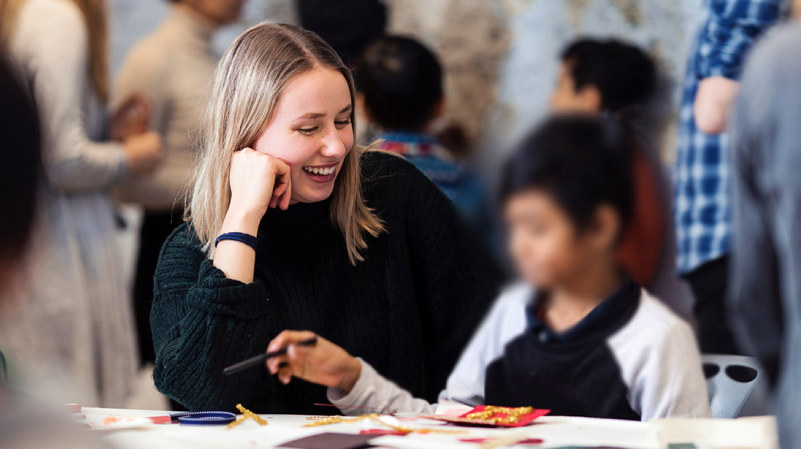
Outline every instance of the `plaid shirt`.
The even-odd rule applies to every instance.
[[[782,16],[785,0],[708,0],[708,15],[701,28],[688,64],[681,101],[677,158],[674,176],[675,211],[674,216],[677,235],[677,269],[681,275],[730,252],[731,218],[730,168],[727,151],[728,139],[725,134],[713,135],[705,134],[696,128],[693,113],[693,105],[699,80],[716,75],[738,80],[746,54],[756,39]]]

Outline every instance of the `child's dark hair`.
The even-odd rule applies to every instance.
[[[416,40],[400,36],[384,36],[368,46],[362,57],[362,65],[356,73],[357,88],[364,96],[366,108],[374,121],[386,130],[413,131],[422,130],[432,118],[438,105],[443,98],[442,67],[436,56],[427,48]]]
[[[621,220],[621,234],[630,219],[632,204],[631,156],[633,140],[627,128],[616,120],[606,117],[599,118],[583,115],[579,116],[559,116],[549,119],[530,134],[521,142],[508,160],[503,174],[500,192],[502,201],[508,200],[512,195],[532,189],[547,191],[581,231],[593,222],[597,208],[602,205],[608,205],[615,209]]]
[[[561,59],[566,64],[576,91],[590,84],[597,88],[601,94],[602,110],[609,112],[616,112],[623,108],[647,104],[657,89],[658,81],[657,69],[651,58],[638,47],[618,40],[598,40],[585,38],[574,41],[562,52]]]

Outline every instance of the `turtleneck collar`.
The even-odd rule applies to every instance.
[[[297,203],[291,206],[285,211],[277,208],[268,210],[260,223],[258,238],[271,247],[288,247],[295,248],[304,247],[332,237],[332,233],[340,232],[330,219],[330,206],[331,202],[330,198],[323,201],[314,203]]]

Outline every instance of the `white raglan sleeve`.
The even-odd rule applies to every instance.
[[[499,297],[463,352],[454,369],[448,379],[445,390],[441,392],[439,397],[440,401],[452,401],[472,406],[485,404],[485,379],[487,366],[502,355],[506,344],[525,330],[525,307],[532,294],[532,289],[526,285],[518,284],[505,290]]]
[[[531,289],[524,286],[513,286],[502,293],[464,351],[448,379],[446,388],[440,393],[439,404],[431,404],[422,399],[416,398],[396,384],[377,373],[373,367],[360,358],[362,370],[359,378],[351,391],[346,393],[336,388],[329,388],[327,392],[328,399],[345,414],[408,412],[426,414],[434,413],[438,410],[454,408],[454,403],[472,406],[484,403],[484,379],[487,365],[502,355],[505,344],[525,330],[525,303],[531,295]]]
[[[329,387],[327,391],[328,400],[339,408],[345,415],[357,415],[367,413],[385,413],[408,412],[426,414],[434,413],[435,406],[422,399],[416,398],[410,393],[391,381],[378,374],[373,367],[360,358],[361,370],[360,376],[352,390],[348,393],[334,387]]]
[[[649,297],[645,299],[640,310],[629,325],[627,331],[615,336],[610,340],[624,379],[629,388],[629,401],[633,410],[640,414],[643,422],[658,418],[680,417],[687,418],[710,417],[711,411],[701,358],[693,331],[688,324],[668,310],[666,306]]]
[[[689,325],[683,322],[675,323],[669,333],[662,335],[653,349],[653,355],[643,371],[639,387],[632,392],[633,397],[639,397],[642,419],[646,421],[655,418],[683,417],[688,418],[711,417],[710,404],[701,359],[695,337]]]

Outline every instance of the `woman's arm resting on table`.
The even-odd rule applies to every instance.
[[[264,392],[260,397],[268,397],[275,381],[256,370],[241,373],[235,378],[223,376],[222,371],[225,367],[262,351],[264,342],[258,338],[267,320],[271,320],[267,288],[261,281],[246,284],[228,278],[207,259],[199,242],[188,225],[184,225],[167,239],[161,253],[154,281],[154,301],[151,318],[156,357],[154,380],[158,390],[192,410],[233,409],[234,405],[246,398],[256,399],[254,391]],[[250,402],[250,407],[256,410],[263,409],[264,404]]]

